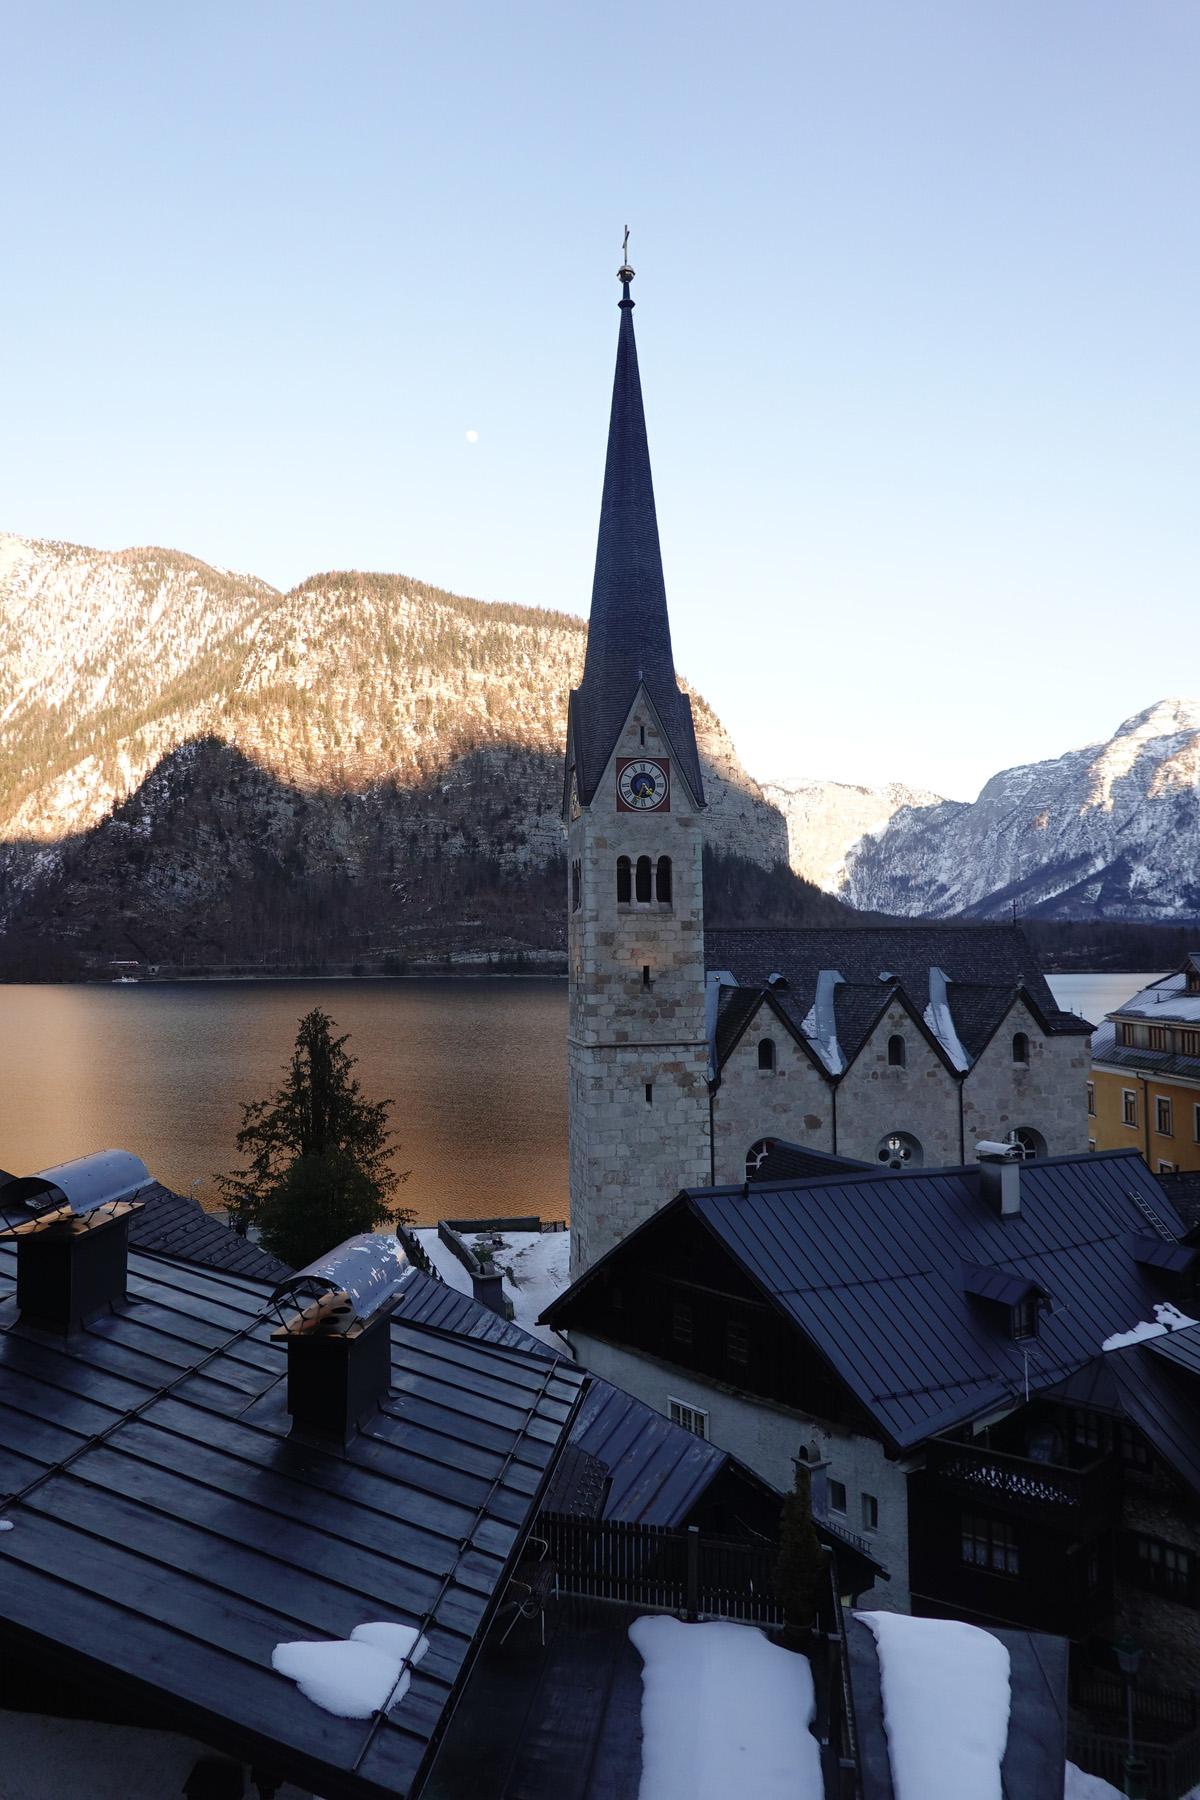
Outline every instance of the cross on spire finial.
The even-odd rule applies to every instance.
[[[628,262],[628,249],[629,227],[625,225],[622,254],[623,259],[621,268],[617,272],[618,279],[623,283],[625,290],[625,299],[628,299],[628,285],[634,277],[635,272]]]

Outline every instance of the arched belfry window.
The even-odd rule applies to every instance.
[[[655,875],[655,892],[657,901],[661,904],[670,904],[672,900],[672,866],[670,857],[665,855],[658,858]]]
[[[758,1044],[758,1066],[760,1070],[774,1071],[776,1067],[776,1048],[774,1040],[768,1037],[763,1037]]]
[[[635,879],[635,896],[638,903],[646,904],[650,902],[652,897],[652,864],[649,856],[641,856],[637,859]]]
[[[890,1066],[902,1068],[906,1066],[906,1045],[904,1037],[899,1034],[893,1034],[888,1038],[887,1055],[887,1061]]]
[[[1012,1059],[1015,1064],[1026,1065],[1029,1060],[1029,1041],[1027,1035],[1022,1032],[1016,1032],[1012,1040]]]
[[[631,863],[629,858],[625,856],[620,856],[617,862],[617,904],[630,904],[632,899],[632,886]]]

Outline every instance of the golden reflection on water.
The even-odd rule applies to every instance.
[[[0,1167],[19,1175],[101,1148],[134,1150],[163,1183],[185,1193],[199,1176],[198,1196],[208,1207],[220,1203],[211,1175],[234,1165],[241,1103],[269,1092],[288,1060],[300,1015],[320,1004],[346,1033],[366,1098],[394,1098],[392,1119],[401,1143],[395,1166],[412,1171],[400,1194],[426,1224],[441,1216],[538,1213],[547,1218],[567,1218],[566,983],[547,979],[430,981],[304,981],[62,986],[0,986]]]

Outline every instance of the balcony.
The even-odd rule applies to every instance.
[[[1078,1537],[1087,1537],[1114,1521],[1120,1495],[1120,1471],[1112,1455],[1103,1456],[1080,1470],[967,1444],[935,1439],[928,1444],[926,1479],[970,1502]]]

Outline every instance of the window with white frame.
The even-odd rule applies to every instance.
[[[1135,1090],[1122,1090],[1123,1114],[1123,1124],[1136,1127],[1138,1122],[1137,1111],[1137,1095]]]
[[[700,1438],[708,1440],[709,1415],[707,1411],[669,1397],[668,1402],[670,1420]]]

